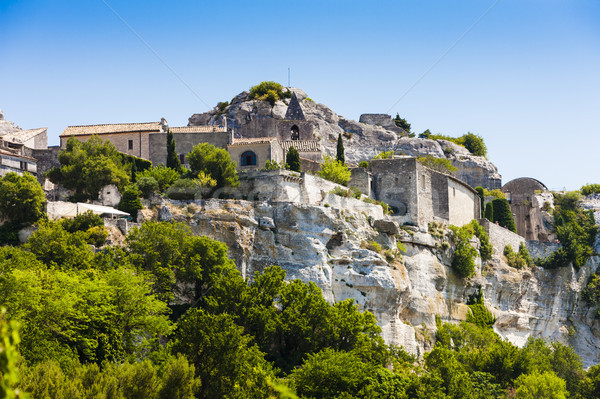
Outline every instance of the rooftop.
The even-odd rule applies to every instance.
[[[304,152],[320,152],[321,150],[320,144],[319,140],[286,140],[280,142],[283,149],[286,154],[289,148],[293,146],[295,148],[301,153]]]
[[[234,139],[233,143],[228,146],[231,146],[243,145],[256,144],[267,144],[278,140],[277,138],[273,137],[263,137],[259,138],[252,138]]]
[[[218,126],[185,126],[181,127],[168,127],[174,133],[196,133],[217,132],[226,132],[226,128]]]
[[[145,123],[131,123],[109,124],[88,125],[80,126],[68,126],[59,137],[66,137],[82,135],[93,135],[108,134],[134,132],[160,132],[161,127],[159,122],[149,122]]]

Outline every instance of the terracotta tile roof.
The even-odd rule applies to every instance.
[[[111,124],[88,125],[82,126],[68,126],[59,137],[66,137],[82,135],[96,135],[116,133],[137,132],[160,132],[160,122],[149,122],[147,123],[133,123]]]
[[[294,146],[300,153],[305,152],[321,152],[320,143],[318,140],[286,140],[284,141],[280,141],[282,148],[286,154],[291,146]]]
[[[194,133],[215,132],[226,132],[226,128],[217,126],[185,126],[181,127],[168,127],[174,133]]]
[[[273,142],[273,141],[277,141],[279,139],[272,137],[264,137],[260,138],[250,138],[234,139],[233,143],[228,146],[232,146],[241,145],[258,144],[265,144]]]

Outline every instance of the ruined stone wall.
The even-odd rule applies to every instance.
[[[415,224],[419,224],[419,203],[417,185],[417,163],[416,158],[408,157],[379,160],[372,160],[371,165],[371,171],[373,175],[373,184],[374,198],[390,205],[398,222]]]
[[[525,242],[525,239],[517,234],[507,229],[490,222],[488,219],[479,219],[478,222],[486,231],[489,235],[490,241],[494,248],[494,253],[499,256],[503,255],[504,248],[510,244],[514,251],[518,251],[521,242]]]
[[[55,167],[60,167],[60,164],[58,160],[58,154],[60,150],[60,146],[53,146],[46,149],[33,149],[25,147],[24,150],[24,155],[26,155],[36,159],[37,161],[37,176],[38,182],[43,185],[45,180],[44,173]]]
[[[226,132],[195,132],[191,133],[173,133],[176,145],[176,150],[178,154],[187,154],[192,151],[193,147],[200,143],[208,143],[220,148],[227,149],[229,134]],[[153,133],[149,135],[149,160],[154,164],[166,164],[167,154],[166,139],[167,133]]]
[[[362,193],[370,197],[374,197],[372,190],[372,175],[365,168],[359,167],[350,168],[351,174],[351,178],[348,184],[349,187],[355,187],[361,190]]]
[[[449,223],[453,225],[460,226],[467,224],[473,219],[477,219],[481,217],[480,210],[480,201],[479,196],[468,187],[461,183],[447,176],[447,186],[449,202]]]
[[[321,166],[319,162],[315,160],[303,157],[304,154],[301,154],[300,158],[301,166],[301,171],[304,172],[315,175],[320,171]],[[285,154],[284,156],[284,162],[285,160]]]
[[[448,181],[448,177],[440,173],[431,173],[432,197],[432,202],[433,212],[435,217],[447,222],[450,220],[450,213]]]

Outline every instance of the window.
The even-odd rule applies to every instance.
[[[291,129],[291,140],[298,140],[300,139],[299,134],[299,129],[297,125],[293,125]]]
[[[421,175],[421,181],[422,189],[424,190],[426,187],[426,179],[425,175]]]
[[[185,164],[185,154],[179,154],[179,158],[180,162],[182,165]]]
[[[251,151],[245,151],[241,156],[241,166],[252,166],[257,164],[257,158],[255,153]]]
[[[128,150],[133,150],[133,140],[128,140]]]
[[[20,169],[26,171],[28,170],[28,163],[24,161],[20,161]]]

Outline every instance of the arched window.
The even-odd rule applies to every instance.
[[[291,129],[291,140],[298,140],[300,139],[299,134],[299,129],[297,125],[293,125]]]
[[[253,166],[257,164],[257,158],[255,153],[251,151],[245,151],[241,156],[241,166]]]

